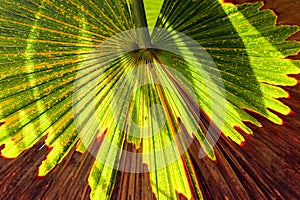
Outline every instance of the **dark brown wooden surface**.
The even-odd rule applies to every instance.
[[[287,116],[280,115],[284,120],[284,126],[276,125],[262,117],[251,113],[263,123],[262,129],[250,124],[249,125],[254,131],[254,135],[243,134],[247,141],[245,145],[241,147],[225,138],[221,137],[216,148],[217,161],[215,162],[207,158],[199,159],[197,155],[200,146],[195,141],[189,149],[189,153],[192,158],[205,199],[300,199],[300,121],[300,84],[294,87],[284,87],[290,94],[290,98],[281,100],[290,107],[294,112]],[[81,199],[89,199],[90,189],[88,185],[88,176],[94,159],[89,153],[81,154],[73,149],[66,158],[45,177],[37,177],[37,169],[50,150],[46,148],[38,149],[42,146],[42,140],[38,144],[23,153],[18,158],[9,160],[0,157],[0,199]],[[150,185],[148,174],[134,174],[119,172],[117,176],[117,181],[113,192],[112,199],[151,199],[155,198]],[[278,24],[300,24],[300,0],[266,0],[264,8],[273,10],[278,16]],[[291,40],[300,40],[300,32],[289,38]],[[254,2],[245,0],[232,1],[233,3]],[[125,148],[131,151],[135,150],[129,143]],[[293,76],[300,81],[300,75]],[[186,198],[179,194],[180,199]],[[299,55],[292,58],[299,58]],[[141,167],[146,167],[141,163]]]

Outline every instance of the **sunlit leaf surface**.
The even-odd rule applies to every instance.
[[[41,1],[11,0],[0,0],[0,143],[6,146],[1,152],[4,157],[15,158],[46,135],[45,145],[52,149],[39,167],[38,176],[45,176],[63,160],[73,148],[82,153],[89,151],[96,158],[88,178],[91,189],[91,199],[106,199],[111,197],[116,180],[118,169],[128,172],[149,172],[150,184],[157,199],[177,199],[179,194],[189,199],[202,199],[203,193],[191,156],[186,151],[193,139],[199,143],[205,156],[214,161],[218,160],[214,152],[214,145],[221,132],[233,143],[242,145],[247,141],[237,129],[253,135],[252,130],[243,122],[250,122],[257,126],[261,126],[260,122],[246,111],[251,111],[260,115],[277,124],[284,123],[277,113],[288,115],[292,110],[277,98],[286,98],[290,95],[279,86],[294,86],[298,81],[286,74],[300,74],[299,62],[284,58],[299,51],[300,46],[299,42],[285,42],[286,38],[298,30],[297,26],[275,26],[275,15],[269,10],[259,11],[263,3],[235,5],[216,0],[164,0],[144,1],[148,26],[159,28],[150,30],[152,48],[139,50],[138,45],[138,32],[131,31],[137,27],[132,11],[131,1],[121,0],[99,1],[72,0],[68,1],[48,0]],[[125,150],[129,144],[133,146],[132,152]],[[96,140],[99,144],[99,150],[92,145]],[[196,42],[201,48],[192,44],[189,40]]]

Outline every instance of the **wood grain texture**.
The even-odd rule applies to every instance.
[[[241,132],[246,139],[245,145],[241,147],[222,136],[216,147],[216,153],[217,161],[213,161],[209,158],[199,159],[198,154],[200,147],[196,140],[187,151],[193,161],[193,166],[197,172],[198,181],[203,192],[204,199],[300,199],[300,133],[300,84],[294,87],[284,87],[290,94],[290,98],[281,100],[294,111],[288,116],[278,115],[285,121],[282,126],[276,125],[262,117],[252,113],[263,125],[262,129],[248,123],[255,135],[247,135]],[[88,185],[88,175],[95,159],[88,153],[81,154],[72,149],[68,156],[45,177],[37,177],[37,169],[51,149],[41,148],[43,140],[41,141],[15,159],[8,160],[0,157],[0,199],[89,199],[90,189]],[[155,199],[150,183],[149,174],[134,174],[118,172],[116,185],[113,192],[112,199]],[[279,25],[287,24],[300,25],[300,0],[265,0],[263,9],[272,9],[278,17],[277,21]],[[227,2],[239,3],[256,2],[247,0],[228,0]],[[289,38],[289,40],[300,40],[300,31]],[[130,151],[137,151],[132,145],[126,144],[124,148]],[[300,54],[290,57],[294,59],[300,59]],[[179,199],[186,199],[182,195],[178,194]],[[140,167],[147,167],[143,163],[139,163]],[[293,76],[300,81],[300,75]],[[95,149],[99,146],[94,142]]]

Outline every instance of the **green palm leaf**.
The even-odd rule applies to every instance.
[[[39,175],[44,176],[64,159],[74,146],[80,152],[90,151],[96,158],[89,177],[92,199],[106,199],[111,197],[118,170],[130,172],[149,172],[151,185],[155,194],[158,199],[176,199],[180,193],[188,198],[202,198],[202,193],[191,156],[186,152],[193,139],[200,143],[203,151],[198,156],[206,156],[216,161],[213,148],[221,132],[235,143],[241,145],[246,141],[236,127],[248,134],[253,134],[252,130],[243,122],[250,122],[260,127],[261,123],[246,110],[257,113],[278,124],[282,124],[282,120],[275,112],[287,115],[292,110],[277,99],[290,97],[288,93],[279,86],[294,86],[298,81],[286,75],[300,73],[299,62],[285,59],[286,56],[298,53],[300,44],[296,42],[285,42],[286,38],[298,30],[295,26],[275,26],[275,17],[271,11],[259,11],[263,3],[235,5],[215,0],[192,1],[168,0],[142,1],[134,0],[88,1],[74,0],[67,2],[54,0],[36,1],[26,1],[0,0],[0,91],[0,144],[6,144],[1,153],[4,157],[13,158],[32,146],[43,137],[47,136],[45,143],[52,150],[39,168]],[[129,143],[136,149],[132,152],[125,150],[125,146]],[[92,148],[93,141],[98,141],[99,151]],[[145,15],[137,18],[136,14],[145,8]],[[140,29],[146,24],[154,29]],[[146,164],[146,170],[138,163]]]

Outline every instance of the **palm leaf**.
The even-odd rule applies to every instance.
[[[158,199],[177,199],[180,193],[189,199],[202,198],[203,191],[198,180],[193,158],[187,151],[193,140],[199,143],[202,150],[199,156],[217,160],[214,151],[214,146],[221,132],[234,142],[242,146],[246,141],[238,129],[248,134],[254,134],[245,121],[261,127],[260,122],[246,111],[252,111],[277,124],[283,123],[277,113],[287,115],[292,111],[277,98],[286,98],[290,95],[279,86],[294,86],[298,81],[286,74],[300,74],[299,62],[285,59],[286,56],[298,53],[300,44],[296,42],[285,42],[286,38],[298,30],[296,26],[275,26],[275,15],[270,11],[260,11],[262,3],[235,5],[216,0],[194,1],[165,0],[145,1],[145,18],[151,30],[141,29],[134,14],[134,1],[117,0],[105,1],[88,1],[74,0],[67,2],[52,0],[47,1],[3,0],[0,3],[0,51],[1,55],[0,60],[0,144],[6,144],[1,154],[8,158],[15,158],[46,135],[45,143],[51,150],[39,168],[39,176],[45,176],[67,156],[73,148],[82,153],[88,151],[96,158],[89,176],[92,199],[106,199],[111,197],[118,170],[129,172],[149,172],[151,185],[154,193]],[[149,30],[151,48],[140,51],[138,47],[140,41],[148,40],[139,37]],[[125,148],[128,144],[133,145],[133,150],[129,151]],[[96,140],[99,144],[99,150],[92,145]]]

